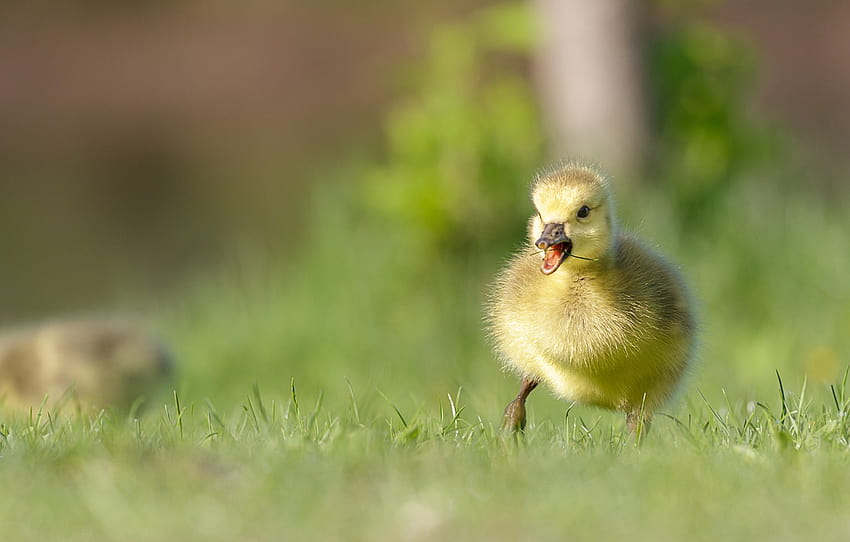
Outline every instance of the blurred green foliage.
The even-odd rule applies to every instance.
[[[669,416],[659,415],[643,448],[628,444],[620,416],[560,403],[541,390],[530,399],[530,427],[521,446],[497,434],[502,406],[517,392],[515,378],[501,374],[482,334],[481,307],[490,281],[512,248],[524,242],[528,180],[543,159],[540,121],[530,86],[501,55],[523,56],[532,42],[524,6],[508,4],[436,33],[417,93],[388,113],[386,155],[378,164],[350,164],[317,191],[303,248],[280,262],[248,252],[220,276],[198,282],[191,294],[167,302],[161,324],[181,358],[181,388],[156,417],[119,422],[106,415],[70,422],[37,413],[0,424],[0,482],[17,490],[0,494],[0,507],[27,521],[11,522],[11,537],[82,539],[179,536],[184,539],[290,538],[373,540],[392,536],[420,540],[470,540],[596,538],[620,535],[634,540],[766,538],[781,540],[838,539],[846,531],[848,399],[842,367],[850,361],[850,260],[846,246],[846,195],[828,203],[807,185],[814,173],[798,166],[792,154],[770,151],[770,133],[743,114],[749,59],[716,29],[689,24],[663,40],[652,67],[659,90],[660,151],[651,182],[615,186],[624,223],[680,264],[702,306],[702,366]],[[781,371],[785,389],[777,391],[776,370]]]
[[[658,29],[651,42],[649,70],[658,134],[654,171],[664,182],[664,189],[674,197],[681,212],[692,220],[700,218],[728,192],[745,172],[764,166],[778,143],[774,132],[769,132],[748,113],[748,99],[756,63],[753,53],[745,41],[703,21],[686,19]]]
[[[525,79],[508,66],[509,61],[528,57],[534,33],[530,15],[523,4],[508,4],[488,9],[464,24],[454,24],[439,28],[433,35],[417,93],[389,111],[386,124],[386,157],[382,164],[369,168],[364,174],[362,201],[367,213],[376,215],[404,231],[409,247],[429,259],[452,249],[452,258],[468,250],[494,245],[504,247],[506,239],[516,238],[517,226],[526,212],[527,200],[523,183],[540,164],[543,154],[542,129],[532,90]]]
[[[189,398],[207,394],[222,403],[237,400],[256,381],[269,396],[286,392],[293,377],[309,402],[321,400],[345,407],[352,389],[363,409],[389,409],[387,398],[405,412],[462,388],[472,411],[495,417],[515,391],[515,378],[502,373],[486,343],[481,316],[489,284],[512,249],[524,243],[524,224],[531,211],[527,182],[544,160],[541,124],[529,82],[515,68],[529,52],[534,31],[521,4],[487,8],[464,24],[437,29],[422,69],[419,90],[387,113],[385,155],[379,162],[340,167],[336,179],[319,188],[310,217],[310,235],[301,250],[280,263],[246,255],[226,276],[199,284],[196,293],[176,305],[166,323],[184,362],[182,383]],[[744,402],[773,389],[775,369],[794,387],[807,375],[825,382],[837,378],[850,350],[850,266],[845,245],[850,223],[839,202],[827,202],[799,180],[812,174],[798,167],[791,153],[778,153],[771,132],[745,114],[747,75],[754,63],[736,41],[701,23],[686,23],[660,40],[651,69],[659,89],[660,152],[650,182],[615,185],[624,227],[637,233],[678,263],[694,289],[702,318],[701,364],[680,405],[692,400],[695,386],[715,401],[724,391]],[[544,417],[560,417],[568,405],[536,393],[532,407]]]

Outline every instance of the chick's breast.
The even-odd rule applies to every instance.
[[[540,273],[538,259],[527,253],[517,256],[499,277],[490,308],[491,335],[504,364],[524,376],[546,381],[557,394],[572,399],[605,407],[627,409],[642,401],[663,402],[675,388],[691,356],[694,326],[684,287],[676,272],[661,258],[631,238],[623,237],[618,242],[615,256],[606,265],[595,267],[592,272],[574,274],[558,272],[548,278]]]

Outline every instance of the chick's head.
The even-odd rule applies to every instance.
[[[615,234],[614,212],[606,181],[598,172],[583,166],[569,165],[546,174],[541,174],[533,184],[532,199],[537,213],[530,218],[528,231],[530,244],[543,252],[542,272],[548,275],[555,273],[568,259],[570,267],[580,267],[602,259],[610,250]]]

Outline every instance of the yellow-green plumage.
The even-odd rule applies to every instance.
[[[667,261],[632,237],[619,233],[606,181],[599,173],[585,166],[570,164],[537,179],[532,195],[538,212],[529,222],[529,236],[532,246],[518,253],[499,276],[489,308],[490,331],[497,350],[506,367],[526,378],[547,384],[559,397],[626,412],[631,427],[639,419],[646,420],[675,390],[692,358],[695,339],[695,321],[683,280]],[[572,242],[572,254],[588,258],[592,261],[568,257],[550,276],[541,273],[541,254],[534,244],[543,231],[544,224],[561,223]],[[580,220],[575,213],[584,205],[590,208],[588,217]]]

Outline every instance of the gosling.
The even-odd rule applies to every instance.
[[[685,284],[671,264],[631,236],[620,232],[606,178],[590,166],[570,163],[538,175],[532,185],[532,199],[536,211],[528,223],[529,248],[518,252],[498,277],[488,308],[489,331],[498,354],[506,367],[521,376],[520,394],[504,409],[504,426],[512,432],[526,428],[526,398],[542,381],[560,397],[581,403],[624,412],[629,432],[639,435],[648,431],[652,414],[674,393],[693,359],[696,327],[694,314]]]
[[[38,408],[46,399],[46,407],[51,410],[69,402],[83,409],[111,407],[127,410],[140,399],[156,391],[171,375],[173,362],[167,349],[139,326],[131,322],[110,318],[85,318],[60,320],[6,331],[0,334],[0,406],[15,409]]]

